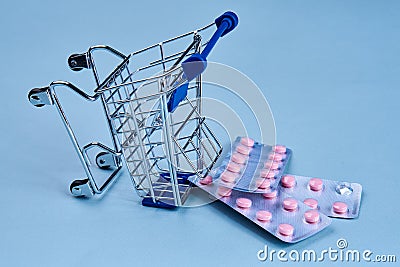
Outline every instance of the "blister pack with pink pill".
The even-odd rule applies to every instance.
[[[358,217],[361,199],[362,190],[362,186],[357,183],[342,182],[302,176],[288,174],[281,177],[281,179],[278,190],[284,192],[301,201],[302,201],[311,208],[319,211],[330,217],[343,218],[354,218]]]
[[[261,194],[259,193],[246,192],[235,190],[222,186],[216,182],[212,182],[207,184],[201,184],[199,179],[192,182],[233,209],[241,214],[284,242],[293,243],[298,242],[319,232],[331,223],[331,219],[317,210],[312,209],[300,201],[281,191],[274,190],[270,192]]]
[[[272,146],[259,143],[248,137],[237,137],[233,144],[231,153],[228,153],[219,167],[211,173],[215,181],[224,186],[237,190],[246,192],[263,193],[272,191],[278,186],[278,182],[285,170],[291,155],[291,150],[283,146]]]

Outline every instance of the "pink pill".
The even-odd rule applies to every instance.
[[[221,187],[218,187],[217,191],[218,195],[225,197],[227,197],[231,195],[232,191],[230,188],[228,188],[220,186]]]
[[[273,170],[266,169],[262,169],[260,172],[260,177],[270,179],[272,179],[276,176],[278,172]]]
[[[272,199],[276,198],[277,194],[277,191],[275,190],[270,192],[264,193],[263,192],[263,197],[267,198],[268,199]]]
[[[200,180],[200,184],[205,185],[211,184],[213,181],[213,180],[212,176],[208,175],[206,177]]]
[[[321,191],[323,188],[323,181],[321,179],[317,178],[312,178],[311,180],[310,178],[309,185],[310,189],[314,191]]]
[[[304,213],[304,218],[307,223],[313,224],[319,222],[320,218],[319,212],[315,210],[309,210]]]
[[[270,160],[277,161],[281,161],[285,159],[286,158],[286,154],[281,154],[272,152],[271,155],[270,153],[268,159]]]
[[[273,147],[273,151],[277,153],[283,154],[286,153],[286,149],[287,150],[285,146],[281,145],[277,145]]]
[[[335,202],[333,205],[333,210],[335,213],[342,214],[347,213],[348,209],[348,207],[346,203],[342,202]]]
[[[234,162],[230,162],[229,164],[228,162],[226,169],[231,172],[238,173],[239,173],[241,169],[241,165]]]
[[[244,155],[249,155],[252,148],[239,144],[236,148],[236,151],[241,154]]]
[[[288,175],[284,175],[281,179],[281,185],[286,188],[292,188],[296,185],[296,181],[294,176]]]
[[[308,198],[304,200],[303,203],[309,207],[313,209],[317,209],[318,207],[318,201],[312,198]]]
[[[250,138],[246,137],[242,137],[241,140],[241,144],[242,144],[249,147],[253,147],[254,143],[254,140]]]
[[[246,198],[238,198],[236,201],[236,205],[240,208],[246,209],[251,207],[252,203],[252,201],[250,199]]]
[[[261,189],[266,189],[270,187],[270,180],[266,179],[258,179],[256,182],[257,187]]]
[[[266,210],[258,210],[256,214],[256,218],[260,221],[264,222],[268,222],[272,219],[272,215],[271,212],[270,212]]]
[[[296,199],[290,198],[286,198],[285,200],[284,198],[283,205],[284,209],[291,212],[296,210],[298,206],[298,203]]]
[[[246,162],[247,158],[247,157],[242,155],[242,154],[237,153],[233,153],[231,157],[231,160],[236,163],[240,164],[244,164]]]
[[[292,236],[294,231],[294,227],[292,225],[288,224],[281,224],[278,226],[278,230],[281,235],[286,236]]]
[[[238,176],[238,174],[236,173],[234,173],[230,171],[225,171],[221,174],[220,178],[222,178],[220,179],[228,183],[231,183],[235,181],[235,180]]]
[[[278,170],[281,166],[282,165],[278,162],[268,160],[268,161],[265,162],[264,166],[266,169],[273,170]]]

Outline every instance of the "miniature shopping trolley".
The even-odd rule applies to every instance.
[[[34,106],[55,105],[60,115],[85,171],[87,178],[73,181],[69,189],[73,195],[89,197],[104,194],[116,180],[124,165],[128,168],[131,180],[137,192],[143,199],[142,204],[148,206],[171,208],[181,206],[186,200],[192,185],[187,179],[194,175],[201,179],[206,176],[222,153],[222,147],[217,138],[201,115],[202,82],[201,74],[207,66],[207,57],[219,39],[237,26],[238,18],[235,13],[229,11],[217,18],[215,22],[199,29],[159,43],[133,53],[126,55],[108,46],[93,46],[85,53],[71,55],[68,60],[69,67],[75,71],[91,69],[97,85],[93,95],[89,95],[72,84],[64,81],[55,81],[46,87],[32,89],[28,95],[29,100]],[[58,87],[70,89],[88,101],[100,101],[104,110],[112,142],[112,148],[98,142],[93,142],[81,147],[64,111],[56,91]],[[101,79],[95,63],[95,51],[102,51],[121,59],[119,64],[106,78]],[[100,184],[93,173],[94,168],[108,171],[108,178]],[[91,150],[101,151],[94,157],[88,156]]]

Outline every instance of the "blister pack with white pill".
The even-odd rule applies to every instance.
[[[237,137],[232,146],[232,152],[227,154],[219,167],[209,174],[216,180],[217,180],[226,187],[245,192],[265,193],[275,189],[278,185],[279,180],[287,167],[292,151],[284,146],[272,146],[259,143],[248,137]]]
[[[302,201],[311,208],[319,211],[330,217],[343,218],[354,218],[358,217],[360,206],[362,190],[362,186],[357,183],[342,182],[302,176],[288,174],[281,177],[278,190],[288,194],[301,201]]]
[[[222,186],[218,181],[211,181],[207,184],[201,184],[200,181],[194,177],[192,182],[216,198],[258,225],[273,235],[285,242],[292,243],[298,242],[319,232],[331,223],[331,219],[317,210],[312,209],[300,201],[281,191],[274,190],[267,193],[259,193],[245,192],[236,190]]]

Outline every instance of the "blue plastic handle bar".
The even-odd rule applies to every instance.
[[[214,47],[219,39],[234,29],[238,24],[238,17],[234,12],[228,11],[215,19],[215,23],[217,27],[217,29],[212,36],[206,46],[200,54],[196,53],[192,55],[182,63],[183,70],[186,77],[188,81],[192,80],[202,73],[207,67],[207,58],[211,51]]]
[[[205,59],[207,58],[209,54],[216,44],[220,37],[222,37],[234,29],[238,24],[238,17],[235,13],[231,11],[227,11],[222,15],[215,20],[216,26],[217,24],[217,29],[209,41],[204,49],[201,53],[201,56]]]
[[[192,55],[183,62],[182,63],[182,68],[185,76],[188,82],[186,83],[182,85],[174,91],[170,98],[168,102],[168,111],[173,112],[179,104],[187,95],[188,83],[190,81],[197,77],[206,69],[207,65],[207,58],[211,51],[214,47],[219,39],[231,31],[237,26],[239,21],[238,17],[233,11],[228,11],[215,19],[215,23],[217,27],[217,29],[212,36],[206,46],[201,53],[196,53]]]

